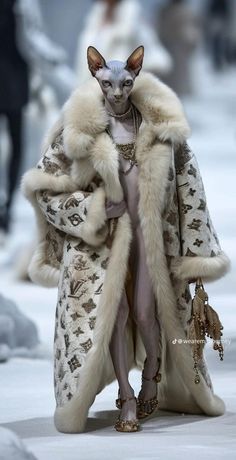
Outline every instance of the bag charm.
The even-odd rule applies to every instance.
[[[213,339],[213,349],[218,351],[221,362],[223,359],[223,346],[221,340],[223,326],[216,311],[208,304],[208,295],[204,288],[201,278],[198,277],[195,288],[195,294],[192,303],[191,316],[187,323],[189,327],[187,334],[187,338],[192,342],[190,342],[193,349],[193,353],[195,376],[195,382],[196,384],[200,382],[200,377],[197,366],[199,361],[203,356],[203,351],[206,340],[206,336]]]

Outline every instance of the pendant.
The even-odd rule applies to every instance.
[[[131,161],[130,159],[130,167],[125,171],[121,170],[121,172],[125,175],[127,175],[133,167],[134,165],[138,166],[137,161]]]
[[[132,168],[134,163],[130,162],[130,167],[125,171],[122,170],[123,174],[126,175],[129,173]]]

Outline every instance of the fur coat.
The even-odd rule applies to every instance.
[[[120,218],[106,220],[105,198],[118,202],[122,199],[123,193],[118,174],[119,155],[113,142],[106,131],[108,120],[104,107],[102,93],[96,81],[92,81],[75,91],[65,105],[58,121],[50,131],[44,145],[42,158],[37,166],[23,176],[22,190],[34,207],[38,226],[38,244],[29,267],[29,274],[33,281],[45,286],[58,286],[58,300],[56,310],[55,343],[55,395],[57,403],[55,414],[55,423],[58,430],[64,432],[80,432],[84,430],[88,411],[98,393],[116,378],[109,351],[109,344],[123,287],[128,281],[128,256],[132,235],[129,215],[126,211]],[[204,282],[221,278],[229,270],[229,260],[221,248],[208,211],[204,189],[196,158],[186,143],[189,130],[180,102],[172,90],[150,74],[143,72],[137,79],[131,94],[132,101],[143,117],[136,143],[136,155],[139,170],[138,185],[140,194],[138,210],[144,237],[148,265],[155,295],[157,312],[161,327],[162,380],[159,384],[160,409],[194,414],[221,415],[225,409],[223,401],[215,394],[205,360],[199,362],[200,383],[195,384],[191,345],[185,342],[187,325],[191,312],[191,295],[188,282],[190,278],[201,276]],[[142,369],[146,351],[130,314],[126,329],[129,367]]]

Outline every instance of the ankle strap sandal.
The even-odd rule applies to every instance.
[[[121,410],[122,406],[125,401],[135,399],[137,402],[137,398],[135,396],[131,397],[126,397],[128,398],[122,399],[120,397],[120,388],[118,391],[118,398],[116,400],[116,405],[117,409]]]
[[[159,358],[157,359],[159,364],[158,363],[158,368],[156,373],[153,378],[148,378],[144,377],[143,372],[145,371],[142,371],[142,379],[147,381],[151,381],[153,380],[157,382],[158,384],[161,380],[161,373],[159,371],[161,363],[161,359]],[[146,358],[145,361],[146,363]]]
[[[140,397],[137,398],[137,418],[140,419],[144,418],[152,414],[157,407],[159,402],[158,403],[157,394],[156,396],[147,400],[145,400]],[[161,363],[161,359],[159,357],[158,359],[158,368],[156,373],[153,378],[148,378],[144,377],[144,369],[142,372],[142,380],[149,381],[154,381],[158,384],[161,380],[161,374],[159,371]],[[146,364],[146,360],[145,358],[145,362]]]
[[[122,420],[119,414],[119,416],[114,426],[117,431],[122,432],[136,432],[140,430],[140,425],[137,418],[136,419],[128,420]],[[119,398],[118,397],[120,409],[122,407],[123,403],[129,400],[133,400],[133,398],[136,402],[137,404],[137,399],[134,395],[133,397],[128,397],[124,399]]]

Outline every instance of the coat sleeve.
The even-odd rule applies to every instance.
[[[181,246],[181,256],[173,261],[172,270],[175,276],[179,279],[185,280],[200,277],[205,281],[210,281],[218,279],[227,273],[230,267],[230,261],[226,254],[222,251],[219,240],[211,219],[208,208],[204,186],[196,157],[187,144],[188,143],[184,143],[175,150],[175,159],[176,179],[179,213],[179,226]]]
[[[109,229],[105,205],[105,190],[101,183],[96,182],[96,180],[92,181],[85,190],[81,189],[73,180],[70,174],[70,160],[65,156],[62,140],[62,135],[60,129],[58,134],[50,144],[36,167],[31,169],[23,176],[22,185],[22,190],[24,194],[34,207],[37,217],[39,230],[44,226],[44,222],[53,226],[65,233],[82,239],[87,243],[93,246],[97,246],[104,242],[108,234]]]
[[[99,188],[92,193],[81,191],[77,191],[73,193],[62,193],[56,194],[47,190],[40,190],[36,191],[36,199],[40,209],[48,222],[58,229],[72,236],[81,238],[88,243],[95,246],[103,242],[106,235],[107,228],[105,224],[106,216],[107,215],[102,212],[105,198],[103,188]],[[98,211],[101,211],[100,219],[98,219]]]

